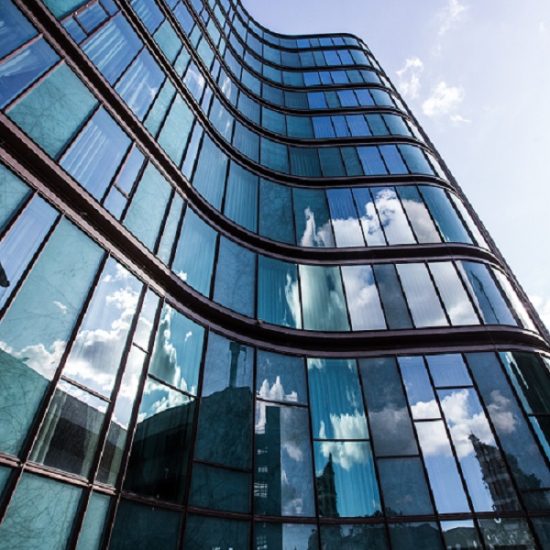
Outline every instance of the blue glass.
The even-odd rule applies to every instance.
[[[76,18],[84,30],[89,36],[102,22],[106,20],[108,16],[102,6],[98,2],[90,5],[79,13],[76,14]]]
[[[436,243],[441,241],[438,233],[431,218],[427,208],[422,199],[417,188],[413,186],[397,186],[396,191],[419,243]]]
[[[469,386],[473,385],[462,356],[459,354],[438,354],[426,356],[426,359],[433,381],[435,387],[454,387]]]
[[[378,290],[385,313],[388,326],[391,329],[399,329],[412,328],[412,322],[402,290],[396,272],[395,266],[391,264],[381,264],[372,266],[378,286]]]
[[[408,172],[407,167],[406,167],[396,146],[392,145],[386,145],[378,147],[383,157],[390,174],[395,175],[407,174]]]
[[[182,46],[182,43],[172,26],[166,19],[153,35],[155,40],[167,58],[170,63],[173,63]]]
[[[3,276],[5,280],[0,288],[0,309],[3,307],[17,284],[24,271],[32,260],[34,255],[57,217],[57,212],[46,202],[42,198],[35,196],[18,218],[14,224],[0,242],[0,255],[1,261],[0,265],[4,271]]]
[[[218,256],[213,300],[222,305],[249,317],[254,317],[254,310],[256,262],[256,254],[221,236]]]
[[[369,188],[354,188],[352,191],[355,202],[356,203],[367,244],[369,246],[385,245],[386,241],[385,237],[372,194]]]
[[[199,102],[206,83],[206,80],[197,66],[193,61],[189,66],[185,74],[183,81],[185,85],[197,101]]]
[[[472,244],[472,241],[464,226],[450,202],[444,190],[440,188],[431,186],[420,186],[419,189],[436,224],[440,231],[445,242],[460,242]]]
[[[157,140],[159,144],[165,151],[174,163],[178,166],[181,164],[183,153],[189,137],[195,118],[192,111],[187,104],[178,93],[165,120],[161,131]]]
[[[100,199],[103,195],[120,164],[130,144],[130,139],[105,110],[100,108],[74,142],[61,160],[60,165],[96,199]]]
[[[297,234],[297,244],[306,247],[331,247],[335,246],[328,206],[324,192],[320,189],[308,189],[295,187],[293,190],[294,208]]]
[[[396,193],[395,188],[389,187],[372,187],[370,191],[374,200],[375,209],[387,240],[388,244],[392,245],[397,244],[413,244],[416,242],[406,217]],[[373,223],[373,230],[377,229],[375,223]]]
[[[416,356],[410,357],[399,357],[398,361],[405,386],[407,397],[410,405],[412,417],[416,420],[435,419],[439,419],[441,415],[427,371],[422,357]]]
[[[151,358],[150,373],[171,385],[196,396],[199,374],[199,369],[202,355],[203,341],[205,332],[204,328],[198,325],[170,306],[165,305],[161,313],[154,347]]]
[[[339,268],[331,266],[300,265],[299,268],[303,309],[303,327],[308,330],[331,331],[350,331],[347,311]]]
[[[209,119],[218,131],[227,141],[231,141],[233,130],[234,119],[227,109],[225,108],[217,98],[214,98],[210,111]]]
[[[115,89],[138,118],[139,120],[143,119],[158,93],[165,76],[163,72],[152,56],[147,50],[143,50],[129,68],[119,81]]]
[[[332,177],[334,176],[339,177],[346,174],[346,169],[342,161],[341,151],[340,148],[334,147],[324,147],[317,150],[319,155],[322,172],[325,177]]]
[[[0,107],[3,107],[58,61],[59,57],[44,39],[40,38],[29,45],[24,49],[0,64]]]
[[[124,165],[117,176],[115,182],[117,187],[123,192],[128,195],[132,192],[134,185],[144,163],[144,155],[135,145],[128,155],[124,163]]]
[[[297,266],[292,264],[260,255],[258,271],[258,319],[275,324],[297,328],[302,327],[299,289],[298,285]]]
[[[173,11],[174,15],[185,33],[189,35],[195,26],[195,22],[192,16],[187,8],[183,2],[179,2],[175,9]]]
[[[358,147],[357,150],[363,169],[364,174],[368,176],[373,175],[384,175],[388,173],[379,151],[377,147],[368,146],[366,147]]]
[[[355,246],[364,246],[364,242],[361,227],[360,227],[354,202],[350,189],[327,189],[327,196],[336,242],[338,247]]]
[[[262,350],[257,350],[256,396],[264,400],[304,404],[308,403],[304,359],[301,357],[285,355]]]
[[[182,213],[185,203],[179,194],[175,193],[172,200],[169,213],[166,220],[157,252],[157,257],[168,266],[170,261],[172,253],[173,247]]]
[[[295,235],[293,213],[288,205],[292,203],[292,196],[290,187],[272,182],[261,178],[260,183],[260,196],[259,231],[260,235],[271,239],[277,241],[285,242],[291,244],[295,244]]]
[[[224,214],[229,218],[252,232],[256,232],[257,226],[257,214],[258,192],[259,183],[258,177],[240,166],[232,162],[230,168],[229,177],[227,183],[226,195],[224,205]]]
[[[146,168],[130,203],[123,222],[126,227],[153,252],[155,246],[172,190],[171,186],[153,164],[149,163]]]
[[[428,162],[425,155],[419,147],[411,145],[399,145],[398,147],[410,172],[419,174],[434,175],[434,171]]]
[[[372,135],[370,130],[363,115],[347,115],[346,119],[351,132],[351,135],[359,137],[368,136]]]
[[[289,164],[287,146],[281,143],[277,143],[264,137],[262,137],[260,141],[261,152],[260,157],[262,164],[271,169],[279,172],[288,173],[289,169]]]
[[[8,116],[17,124],[52,157],[56,158],[65,146],[76,134],[97,104],[96,99],[67,66],[62,64],[51,72],[34,88],[7,111]]]
[[[256,162],[258,161],[259,149],[259,142],[260,138],[258,134],[248,129],[239,122],[236,122],[235,125],[233,139],[233,144],[237,150],[250,159]]]
[[[161,11],[155,2],[151,2],[146,0],[132,0],[131,5],[133,9],[150,33],[153,33],[164,19],[164,17]]]
[[[206,134],[203,141],[196,168],[192,180],[193,185],[205,199],[218,209],[220,209],[224,190],[228,158],[214,143]]]
[[[3,0],[0,12],[0,58],[5,56],[27,41],[34,36],[38,32],[15,6],[11,0]]]
[[[153,136],[157,135],[166,113],[170,106],[175,93],[175,88],[168,78],[166,79],[152,106],[149,111],[145,120],[145,126]]]
[[[275,111],[263,106],[262,109],[262,124],[264,128],[277,134],[286,135],[286,118],[284,114]]]
[[[82,29],[73,17],[67,19],[63,22],[63,26],[75,42],[79,44],[87,37],[86,33]]]
[[[142,46],[141,41],[133,30],[131,26],[122,14],[118,14],[89,39],[90,40],[83,45],[82,49],[111,85],[114,83],[134,58]]]

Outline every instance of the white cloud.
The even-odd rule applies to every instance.
[[[550,298],[544,298],[540,296],[531,296],[531,300],[534,306],[538,312],[543,322],[545,323],[546,327],[550,329]]]
[[[471,120],[466,118],[459,114],[454,114],[450,116],[450,119],[453,123],[458,124],[469,124],[472,122]]]
[[[399,79],[397,84],[400,91],[406,97],[413,99],[417,98],[419,94],[421,86],[420,75],[424,69],[424,65],[421,59],[417,57],[410,58],[407,58],[403,67],[395,72]]]
[[[461,18],[463,14],[468,8],[458,0],[449,0],[446,6],[438,13],[437,17],[439,24],[438,35],[442,36],[448,32]]]
[[[300,240],[301,246],[310,247],[320,246],[321,247],[333,246],[330,225],[329,221],[318,228],[317,223],[315,219],[315,215],[311,209],[308,206],[304,211],[306,222],[304,232]]]
[[[453,113],[462,102],[464,98],[464,92],[462,88],[447,85],[446,81],[440,81],[433,90],[431,95],[422,105],[422,110],[425,115],[429,117],[434,117]]]

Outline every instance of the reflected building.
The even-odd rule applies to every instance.
[[[444,162],[363,39],[347,34],[287,36],[262,27],[237,0],[2,0],[0,14],[0,549],[322,550],[550,547],[550,339],[547,331]]]

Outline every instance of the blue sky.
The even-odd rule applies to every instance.
[[[425,129],[475,208],[522,285],[550,328],[550,140],[546,128],[550,126],[550,1],[543,0],[243,0],[243,4],[258,21],[273,30],[284,33],[352,32],[364,39]]]

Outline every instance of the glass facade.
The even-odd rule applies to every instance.
[[[548,333],[440,158],[363,40],[347,35],[285,37],[259,26],[236,0],[3,0],[0,4],[0,490],[0,550],[134,548],[296,550],[344,549],[545,548],[550,544],[550,343]]]

